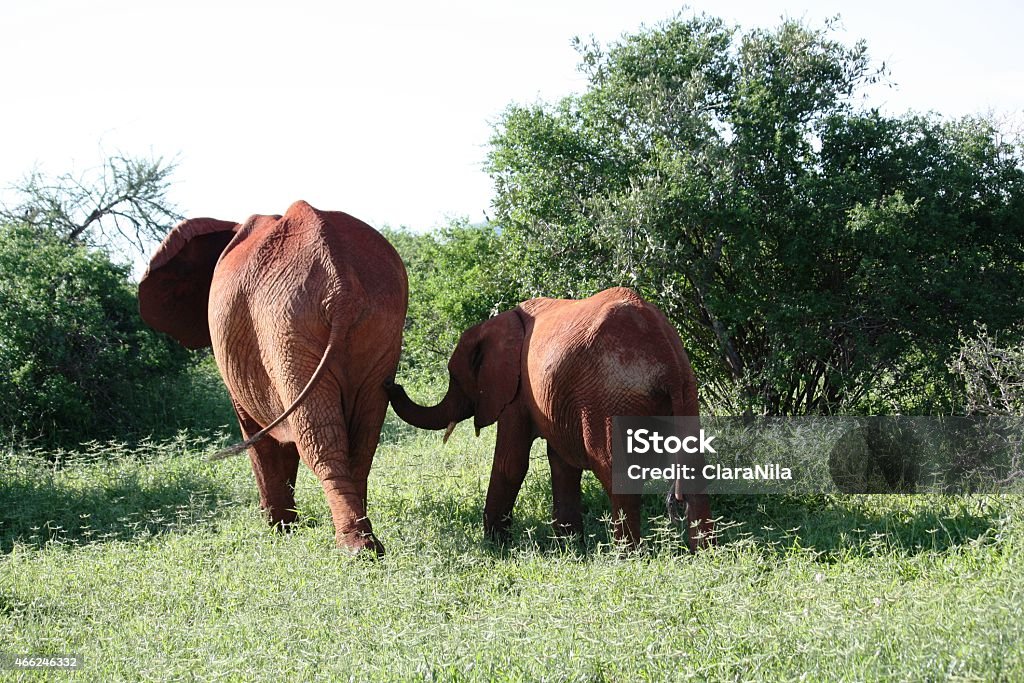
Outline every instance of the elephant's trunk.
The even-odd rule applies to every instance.
[[[428,407],[417,404],[409,397],[401,385],[393,384],[387,387],[387,392],[392,406],[399,418],[411,425],[421,429],[438,430],[448,428],[471,415],[471,410],[466,410],[461,404],[466,402],[459,399],[460,392],[454,389],[450,381],[448,390],[443,398],[436,405]]]

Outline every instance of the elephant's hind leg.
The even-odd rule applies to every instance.
[[[615,540],[631,549],[639,548],[642,539],[641,534],[641,518],[640,514],[642,497],[638,495],[628,494],[617,494],[613,492],[612,475],[610,464],[595,467],[594,471],[610,499],[612,510],[612,529]]]
[[[298,451],[294,444],[282,444],[268,435],[249,448],[248,453],[260,496],[260,506],[267,514],[272,525],[281,528],[294,522],[296,517],[294,490],[299,460]],[[260,430],[260,426],[236,406],[236,412],[238,416],[243,438],[248,439]]]
[[[354,554],[368,551],[383,556],[384,548],[373,534],[370,522],[366,514],[365,499],[365,474],[362,467],[353,462],[349,436],[340,405],[341,390],[334,381],[324,381],[310,393],[307,400],[295,410],[289,419],[300,455],[321,482],[332,517],[338,546]]]
[[[612,529],[615,540],[633,549],[638,548],[641,542],[641,520],[640,515],[641,495],[616,494],[613,489],[612,454],[612,419],[583,411],[583,425],[584,443],[587,459],[610,499],[612,508]]]
[[[360,400],[353,411],[353,415],[349,422],[351,460],[354,479],[365,506],[367,502],[367,482],[374,456],[379,443],[382,428],[388,408],[388,399],[382,388],[384,379],[366,383],[359,395]]]

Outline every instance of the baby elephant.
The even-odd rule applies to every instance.
[[[612,500],[615,538],[635,547],[640,541],[640,495],[619,495],[612,491],[612,416],[694,416],[698,415],[697,384],[678,334],[663,314],[629,288],[612,288],[584,300],[533,299],[464,332],[449,361],[449,389],[437,406],[426,407],[415,404],[399,384],[386,385],[392,406],[401,419],[421,429],[447,429],[445,440],[458,422],[473,416],[476,430],[498,422],[498,433],[484,513],[485,533],[500,539],[508,535],[512,509],[528,468],[531,445],[536,437],[545,438],[552,477],[554,526],[558,533],[577,533],[582,530],[581,479],[583,469],[593,470]],[[692,550],[711,541],[713,531],[708,494],[684,494],[679,490],[669,494],[670,508],[685,499],[689,526],[689,543]]]

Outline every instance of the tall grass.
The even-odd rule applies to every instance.
[[[647,550],[625,558],[609,543],[607,499],[590,474],[585,478],[585,533],[578,541],[555,541],[549,530],[550,487],[546,459],[538,447],[516,510],[512,544],[500,548],[481,539],[482,508],[493,445],[493,429],[476,440],[469,429],[459,429],[445,447],[437,434],[416,432],[390,418],[371,474],[370,516],[389,553],[382,562],[354,561],[333,548],[333,528],[319,485],[304,467],[296,490],[301,521],[290,534],[275,533],[259,518],[256,492],[246,458],[210,463],[203,458],[222,443],[188,436],[131,447],[97,443],[78,454],[5,451],[0,462],[0,651],[29,654],[76,653],[84,657],[80,680],[776,680],[1014,680],[1024,678],[1024,505],[1018,497],[859,496],[740,496],[715,498],[715,513],[722,516],[720,547],[694,556],[687,553],[653,497],[645,506]]]

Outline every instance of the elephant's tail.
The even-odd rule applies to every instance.
[[[306,398],[324,374],[333,351],[340,343],[339,335],[333,329],[330,338],[319,363],[305,386],[295,399],[282,414],[258,432],[240,443],[230,446],[215,453],[208,458],[212,461],[226,458],[241,453],[259,441],[288,417]]]

